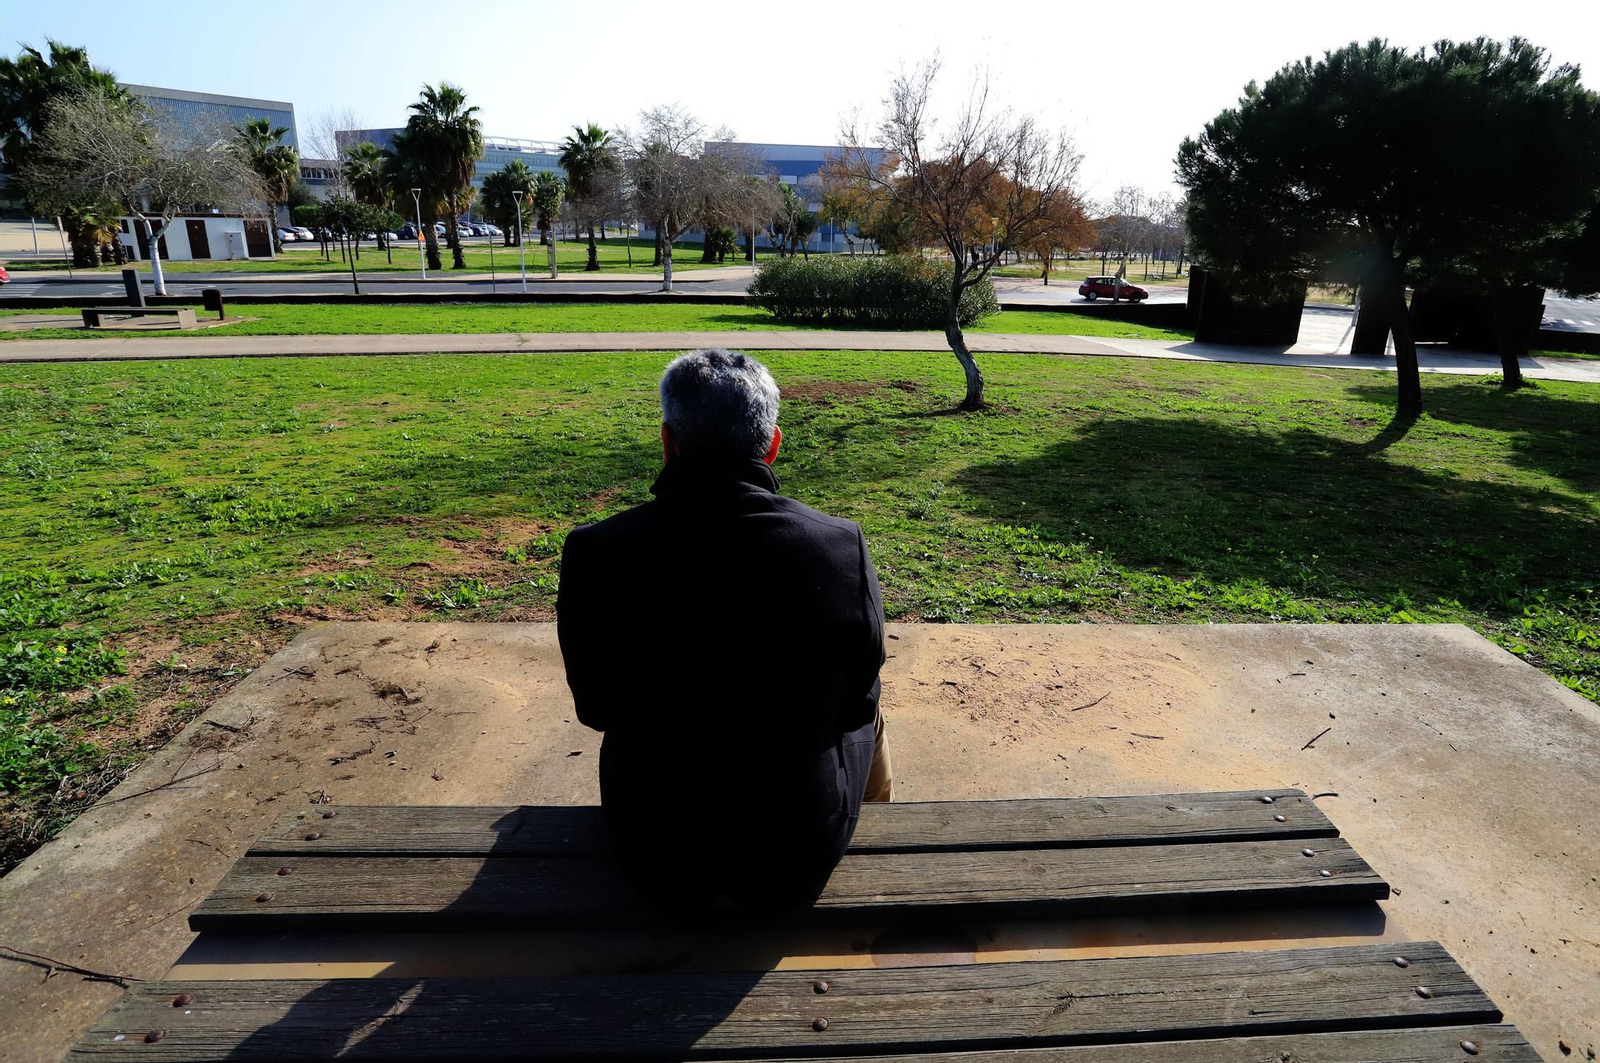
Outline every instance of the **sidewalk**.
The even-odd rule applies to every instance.
[[[796,330],[792,331],[717,331],[237,336],[209,336],[202,332],[183,335],[142,335],[85,339],[0,341],[0,363],[248,357],[343,356],[447,353],[471,354],[669,350],[716,346],[760,350],[867,350],[944,352],[949,350],[942,332]],[[1111,356],[1393,372],[1393,359],[1332,353],[1322,346],[1302,344],[1281,352],[1270,348],[1234,347],[1193,342],[974,332],[966,336],[973,352]],[[1600,384],[1600,360],[1557,358],[1523,358],[1522,365],[1526,377]],[[1423,372],[1476,376],[1500,372],[1497,356],[1432,350],[1418,352]]]

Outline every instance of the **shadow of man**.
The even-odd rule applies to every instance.
[[[661,912],[629,883],[610,853],[598,807],[526,807],[512,810],[494,823],[494,839],[485,852],[445,857],[410,857],[449,878],[473,864],[470,881],[438,909],[424,914],[353,910],[339,931],[400,930],[415,960],[399,965],[413,972],[403,977],[217,983],[242,1028],[236,1043],[218,1058],[245,1060],[296,1058],[576,1058],[629,1055],[681,1058],[708,1041],[736,1042],[724,1023],[783,955],[760,931],[765,922],[720,907],[697,911],[689,921]],[[443,951],[459,933],[502,935],[508,948],[528,950],[511,957],[492,945],[486,949],[481,975],[425,976],[430,950]],[[743,963],[737,971],[661,976],[690,962],[695,949],[726,950],[732,940]],[[574,974],[503,974],[506,969],[550,968],[552,963]],[[629,928],[633,947],[618,949],[611,930]]]

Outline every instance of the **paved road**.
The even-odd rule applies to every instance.
[[[1600,300],[1594,297],[1584,298],[1564,298],[1550,291],[1546,294],[1543,327],[1567,331],[1590,332],[1600,332]]]

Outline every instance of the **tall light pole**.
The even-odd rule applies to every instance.
[[[523,242],[522,225],[521,202],[524,192],[520,190],[513,190],[512,194],[516,205],[517,242],[519,251],[519,265],[521,276],[521,292],[527,294],[527,288],[525,258],[525,250]]]
[[[427,280],[424,237],[422,227],[420,209],[420,188],[414,187],[409,190],[413,196],[416,207],[416,217],[417,225],[416,232],[419,248],[419,265],[421,273],[421,280]]]

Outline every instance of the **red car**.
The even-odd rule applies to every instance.
[[[8,273],[3,266],[0,266],[0,284],[9,283],[10,279]]]
[[[1148,292],[1144,289],[1127,283],[1111,276],[1087,277],[1077,291],[1089,301],[1094,301],[1103,296],[1116,300],[1121,299],[1137,302],[1148,299]]]

